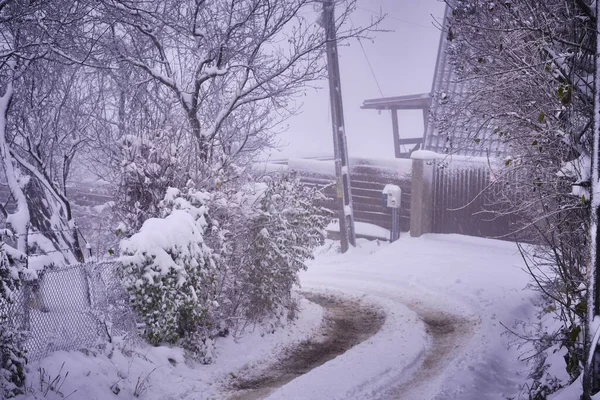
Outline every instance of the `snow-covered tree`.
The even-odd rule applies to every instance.
[[[86,3],[76,1],[22,2],[3,2],[0,9],[1,49],[0,84],[2,96],[0,102],[0,150],[5,180],[17,209],[11,213],[4,205],[0,209],[5,218],[5,224],[14,231],[15,245],[21,252],[34,256],[27,265],[34,271],[52,265],[61,265],[84,260],[66,188],[75,155],[82,146],[86,122],[83,105],[91,93],[82,86],[81,72],[87,60],[93,60],[92,53],[93,45],[85,40],[95,34],[83,35],[82,30],[89,20],[89,8]]]
[[[315,0],[246,0],[236,1],[214,0],[193,1],[187,0],[163,0],[144,4],[136,1],[106,1],[104,21],[110,24],[111,40],[105,44],[120,63],[132,66],[142,71],[161,88],[161,95],[176,100],[179,105],[180,124],[186,124],[188,133],[194,138],[198,158],[204,162],[238,156],[248,150],[254,151],[268,143],[272,128],[295,110],[294,97],[301,93],[307,85],[323,77],[325,65],[324,54],[326,41],[323,29],[315,22],[317,17],[312,11]],[[348,0],[339,3],[338,22],[340,39],[359,34],[365,29],[342,30],[342,25],[348,18],[354,7],[355,0]]]
[[[500,167],[494,167],[495,192],[501,194],[502,212],[516,215],[523,224],[515,228],[515,237],[537,245],[521,247],[534,284],[552,304],[547,308],[561,323],[558,331],[539,333],[552,340],[538,340],[538,345],[559,343],[568,350],[565,365],[570,377],[570,382],[559,382],[550,389],[537,381],[531,386],[533,396],[552,391],[575,380],[581,372],[585,357],[583,336],[590,334],[586,321],[586,266],[588,255],[589,200],[591,139],[594,102],[593,95],[593,59],[595,51],[595,14],[587,1],[544,0],[502,1],[474,0],[447,0],[451,9],[447,29],[448,52],[461,90],[437,94],[440,111],[437,122],[441,134],[446,135],[448,152],[477,151],[492,158],[501,157]],[[546,348],[537,348],[542,356],[550,355]],[[548,363],[543,360],[537,365],[542,367]],[[541,377],[539,369],[533,376]]]

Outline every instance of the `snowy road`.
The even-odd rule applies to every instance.
[[[500,322],[511,327],[516,318],[526,318],[533,310],[531,302],[534,294],[524,289],[528,278],[520,268],[521,262],[513,244],[451,235],[445,236],[430,235],[419,239],[404,238],[392,245],[379,246],[375,243],[362,242],[363,247],[345,255],[326,254],[319,257],[302,277],[303,289],[354,297],[383,308],[387,315],[386,322],[376,335],[331,361],[292,381],[270,395],[269,399],[497,399],[517,394],[526,374],[525,366],[517,361],[517,349],[507,349],[508,339]]]
[[[498,400],[517,395],[526,375],[526,366],[518,361],[519,352],[516,348],[507,349],[508,339],[501,324],[511,327],[516,319],[532,319],[534,294],[525,287],[529,279],[521,269],[522,262],[514,244],[452,235],[428,235],[417,239],[404,236],[394,244],[360,241],[360,246],[343,255],[328,250],[318,255],[301,277],[302,290],[324,307],[302,300],[300,318],[282,329],[258,328],[241,337],[231,335],[216,342],[216,361],[209,365],[187,363],[182,348],[166,346],[153,347],[139,342],[118,341],[99,353],[59,352],[31,365],[29,375],[30,382],[40,382],[42,372],[53,377],[70,372],[61,390],[66,396],[101,400],[114,397],[118,391],[119,398],[170,399],[226,399],[239,394],[238,399],[260,398],[296,400],[372,400],[404,399],[411,400]],[[327,343],[326,348],[335,350],[329,358],[305,364],[295,362],[322,355],[321,347],[309,345],[297,358],[285,356],[289,350],[316,342]],[[252,378],[264,370],[285,373],[267,384],[266,390]],[[251,391],[251,397],[231,388],[245,382]],[[347,339],[344,347],[334,347],[340,334]],[[338,329],[324,330],[328,320],[334,321]],[[19,400],[36,398],[25,394]]]
[[[293,345],[289,347],[279,356],[279,360],[269,365],[265,370],[253,368],[244,376],[240,377],[232,382],[231,386],[235,394],[227,400],[250,400],[264,398],[278,388],[313,369],[318,367],[342,354],[356,345],[366,340],[379,331],[385,320],[385,316],[382,310],[360,301],[326,294],[304,292],[303,295],[312,302],[322,307],[324,311],[323,319],[319,331],[309,339]]]

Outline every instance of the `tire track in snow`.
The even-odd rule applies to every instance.
[[[431,393],[432,388],[431,382],[437,379],[442,379],[444,372],[468,344],[474,333],[473,326],[475,322],[462,316],[450,314],[444,311],[417,307],[413,304],[406,305],[416,312],[425,325],[427,334],[431,337],[431,346],[416,364],[414,372],[404,371],[396,383],[374,395],[373,399],[385,400],[389,399],[400,400],[408,400],[432,398],[436,393]],[[401,381],[406,375],[409,380]]]
[[[321,333],[314,338],[288,349],[280,360],[256,376],[248,378],[238,378],[231,387],[236,392],[228,400],[250,400],[266,398],[273,392],[291,381],[345,352],[374,335],[382,327],[385,317],[380,313],[375,312],[373,308],[359,302],[334,295],[327,295],[322,293],[304,293],[308,299],[324,307],[326,311]],[[391,400],[431,399],[436,395],[443,381],[444,373],[468,345],[475,333],[477,321],[464,315],[457,315],[431,305],[425,305],[420,301],[409,301],[405,298],[398,298],[373,291],[369,293],[382,296],[406,306],[416,313],[418,317],[424,324],[431,341],[429,348],[405,368],[364,383],[346,394],[348,399]],[[437,380],[437,384],[431,384]]]
[[[385,315],[375,308],[359,301],[346,299],[333,295],[321,293],[303,293],[307,299],[322,306],[325,310],[324,319],[320,333],[315,337],[285,350],[282,358],[257,376],[249,377],[239,377],[232,383],[231,388],[237,392],[228,398],[230,400],[251,400],[264,398],[278,388],[345,352],[356,345],[366,340],[379,331],[385,320]]]
[[[365,381],[337,398],[368,400],[420,400],[433,399],[440,395],[451,368],[459,360],[476,338],[481,325],[480,317],[467,308],[461,307],[462,302],[456,299],[451,305],[438,300],[433,292],[421,287],[404,287],[399,291],[389,290],[382,291],[381,288],[391,284],[390,288],[397,286],[388,282],[367,282],[346,276],[336,276],[336,282],[328,281],[326,286],[319,283],[312,286],[316,290],[334,290],[351,295],[368,295],[377,303],[377,298],[384,299],[408,308],[415,313],[424,326],[431,343],[418,356],[403,367],[389,370],[379,376]]]

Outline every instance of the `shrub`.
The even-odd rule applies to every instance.
[[[317,189],[302,186],[294,174],[275,177],[268,181],[263,193],[258,197],[255,207],[248,222],[248,232],[243,253],[241,257],[242,271],[242,285],[241,292],[245,294],[243,310],[246,318],[256,321],[266,316],[277,315],[294,309],[291,294],[292,287],[298,283],[298,273],[306,268],[306,260],[313,258],[313,249],[324,243],[325,236],[324,229],[331,220],[331,213],[317,204],[325,198]]]
[[[9,306],[14,302],[14,292],[19,288],[22,275],[22,270],[20,266],[19,257],[14,250],[8,254],[4,244],[0,244],[0,394],[4,395],[4,398],[9,398],[23,393],[25,381],[25,373],[24,369],[27,361],[25,355],[25,351],[22,346],[25,338],[24,333],[15,328],[11,323],[8,312]]]
[[[162,342],[174,343],[183,338],[182,344],[196,356],[203,357],[202,351],[197,344],[192,344],[189,339],[194,337],[194,342],[208,338],[213,322],[213,311],[218,305],[216,298],[216,276],[217,262],[211,249],[204,244],[204,234],[207,227],[208,211],[204,204],[202,192],[182,194],[177,189],[169,189],[163,204],[164,218],[150,218],[144,222],[139,232],[120,243],[123,283],[129,295],[131,305],[145,323],[144,335],[151,343],[156,345]]]
[[[213,336],[226,334],[229,330],[269,319],[293,315],[296,307],[291,295],[292,287],[298,283],[298,272],[306,267],[306,260],[312,258],[312,250],[324,242],[324,229],[331,219],[330,212],[316,205],[324,198],[317,189],[303,187],[293,174],[269,179],[266,183],[241,187],[227,192],[223,190],[211,193],[189,189],[185,192],[170,188],[160,206],[162,218],[151,218],[145,221],[138,233],[122,241],[120,246],[123,281],[132,306],[144,323],[144,336],[153,344],[178,342],[195,357],[207,362],[211,360],[210,347]]]

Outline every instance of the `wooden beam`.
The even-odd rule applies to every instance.
[[[398,114],[396,109],[392,109],[394,110],[391,110],[392,117],[393,133],[394,147],[395,153],[395,158],[400,158],[401,156],[400,141],[399,129],[398,118]]]
[[[421,137],[417,138],[413,138],[399,139],[399,143],[400,145],[415,144],[420,144],[423,142],[423,138]]]

